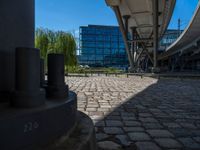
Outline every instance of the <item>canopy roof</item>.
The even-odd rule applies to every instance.
[[[121,14],[121,16],[130,15],[131,17],[129,20],[129,31],[131,27],[137,27],[138,35],[139,33],[140,38],[149,38],[153,36],[153,0],[106,0],[107,5],[112,6],[118,6],[120,10]],[[159,0],[159,37],[161,37],[165,31],[168,25],[171,18],[172,14],[175,4],[176,0]]]
[[[118,21],[123,38],[125,42],[126,51],[127,53],[130,64],[130,70],[134,70],[136,65],[143,54],[147,55],[155,68],[156,68],[157,64],[157,57],[158,43],[167,28],[169,23],[175,6],[176,0],[106,0],[107,5],[111,7],[114,11]],[[142,47],[140,49],[137,45],[136,41],[140,43]],[[128,34],[128,30],[131,35],[131,39]],[[129,42],[131,42],[132,48],[130,48]],[[153,60],[150,53],[154,52],[153,53]]]

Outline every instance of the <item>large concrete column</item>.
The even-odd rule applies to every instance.
[[[1,0],[0,3],[0,95],[5,92],[9,92],[14,89],[15,85],[15,48],[18,47],[34,47],[34,23],[35,25],[34,18],[34,0]]]

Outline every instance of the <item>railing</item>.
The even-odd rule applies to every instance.
[[[164,74],[160,73],[162,74],[146,73],[112,73],[100,72],[96,72],[92,71],[94,72],[77,73],[70,73],[66,74],[66,76],[71,77],[96,77],[94,76],[98,77],[102,76],[107,77],[124,77],[128,78],[132,76],[140,76],[142,78],[147,77],[151,77],[159,79],[162,78],[181,78],[179,79],[187,78],[191,78],[200,79],[200,73],[166,73]]]

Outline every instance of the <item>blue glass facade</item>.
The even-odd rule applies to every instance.
[[[163,37],[160,42],[160,50],[163,51],[164,50],[174,42],[175,42],[177,38],[178,38],[182,31],[181,29],[181,31],[174,29],[168,29],[165,33]]]
[[[93,67],[110,67],[123,68],[127,68],[129,65],[124,43],[120,30],[118,26],[109,26],[93,25],[90,25],[86,26],[81,26],[80,29],[79,44],[78,57],[78,61],[80,65],[87,65]],[[160,42],[160,46],[159,51],[163,51],[177,39],[182,31],[174,30],[167,30]]]
[[[78,55],[79,53],[78,60],[80,65],[87,65],[97,67],[117,67],[121,68],[128,67],[128,59],[125,51],[125,47],[119,27],[115,26],[109,26],[91,25],[87,25],[89,26],[84,26],[80,27],[80,33],[79,50]]]

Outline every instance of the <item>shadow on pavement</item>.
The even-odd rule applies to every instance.
[[[165,79],[161,79],[155,84],[153,84],[141,92],[128,99],[127,101],[117,106],[116,105],[115,100],[110,100],[109,105],[102,107],[105,108],[104,117],[100,117],[100,112],[89,113],[90,117],[95,121],[97,141],[100,149],[128,149],[135,150],[133,149],[149,150],[172,149],[200,149],[200,80],[193,80]],[[110,111],[105,116],[105,113],[108,107]]]

